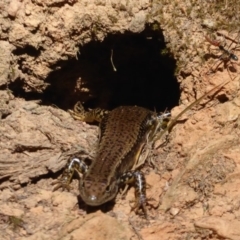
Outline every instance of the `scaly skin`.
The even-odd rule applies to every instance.
[[[96,109],[89,111],[84,111],[83,107],[78,104],[71,113],[74,118],[83,121],[91,122],[96,121],[100,121],[100,125],[101,135],[99,140],[99,144],[96,156],[89,168],[81,166],[82,161],[75,158],[74,163],[71,162],[72,167],[67,169],[63,175],[62,184],[67,188],[73,173],[72,166],[79,172],[84,174],[80,179],[79,187],[80,195],[84,202],[89,205],[96,206],[100,205],[116,197],[120,184],[135,182],[137,199],[134,209],[138,209],[142,207],[145,213],[146,198],[145,194],[146,190],[145,183],[145,179],[142,173],[138,171],[131,171],[137,163],[146,144],[151,145],[155,136],[163,127],[167,125],[163,122],[168,120],[168,114],[158,115],[154,112],[144,108],[135,106],[121,106],[109,112]]]

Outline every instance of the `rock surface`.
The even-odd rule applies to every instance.
[[[232,23],[237,14],[233,14],[234,1],[227,1],[221,6],[213,6],[213,1],[195,1],[195,5],[190,1],[145,1],[91,0],[79,1],[45,0],[3,0],[0,4],[0,206],[0,239],[123,239],[165,240],[200,239],[218,240],[227,239],[236,240],[240,239],[240,148],[240,92],[239,65],[229,62],[221,64],[214,74],[209,70],[221,62],[213,53],[217,49],[205,41],[204,35],[210,33],[202,25],[215,25],[214,20],[225,17],[224,7],[231,13],[228,24]],[[123,199],[119,194],[115,202],[95,209],[89,208],[78,199],[78,181],[73,179],[71,192],[61,191],[52,191],[52,184],[60,174],[70,156],[77,154],[80,158],[91,158],[95,154],[98,135],[98,127],[73,120],[69,114],[63,109],[31,99],[27,93],[42,94],[51,83],[46,81],[50,74],[60,67],[60,63],[77,57],[83,46],[92,41],[101,41],[110,34],[131,32],[138,33],[143,32],[146,23],[159,23],[169,48],[178,62],[178,79],[181,90],[180,105],[171,110],[173,118],[197,98],[224,81],[231,81],[211,97],[207,97],[199,104],[182,116],[168,137],[168,142],[159,148],[152,150],[151,157],[159,171],[146,165],[142,168],[146,176],[148,185],[147,194],[150,205],[148,211],[149,221],[131,211],[131,205],[134,198],[134,188],[129,190]],[[239,45],[238,33],[235,27],[225,39],[227,45],[238,55],[234,48]],[[21,89],[13,93],[8,87],[15,84]],[[20,90],[24,90],[27,98],[19,97]],[[202,60],[203,55],[208,55],[208,60],[205,64]],[[89,94],[88,89],[84,88],[80,94]],[[81,85],[81,79],[76,79],[76,85]],[[211,17],[211,11],[217,11]]]

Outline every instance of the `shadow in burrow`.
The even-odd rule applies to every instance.
[[[25,81],[19,80],[9,85],[9,89],[17,96],[30,100],[41,100],[41,105],[55,105],[65,110],[71,109],[77,101],[83,102],[86,108],[92,108],[99,107],[111,110],[116,107],[122,105],[136,105],[159,111],[169,110],[178,104],[180,94],[179,85],[174,74],[176,67],[176,62],[172,55],[167,49],[163,34],[159,29],[154,31],[150,26],[146,26],[146,29],[141,33],[136,34],[128,32],[115,34],[109,34],[104,41],[92,41],[83,46],[79,46],[79,53],[77,57],[69,60],[57,62],[52,68],[53,70],[45,80],[49,85],[41,94],[33,91],[25,92],[23,86]],[[28,54],[36,54],[36,57],[41,53],[35,52],[30,49]]]
[[[127,33],[121,34],[109,34],[103,42],[93,41],[79,48],[79,54],[76,59],[60,62],[57,64],[60,69],[52,72],[45,81],[49,83],[49,87],[45,91],[45,96],[42,100],[42,104],[54,104],[63,109],[67,109],[72,108],[77,101],[83,102],[86,107],[92,108],[99,107],[112,110],[111,109],[121,105],[136,105],[145,107],[152,110],[163,111],[171,108],[177,105],[180,97],[179,85],[174,75],[174,71],[176,67],[176,62],[169,52],[167,51],[162,32],[156,31],[152,31],[149,26],[140,34]]]

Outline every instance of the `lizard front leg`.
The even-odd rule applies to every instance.
[[[82,174],[86,173],[88,169],[88,167],[84,161],[80,159],[76,158],[73,158],[67,165],[62,174],[61,179],[56,182],[56,186],[53,188],[53,192],[54,191],[60,188],[70,190],[70,186],[69,186],[75,171],[77,171],[79,175]]]
[[[121,185],[122,184],[127,184],[134,183],[135,191],[136,202],[132,208],[132,210],[138,211],[141,207],[146,218],[147,218],[147,212],[146,207],[147,203],[146,192],[146,182],[144,174],[140,171],[127,171],[121,176],[119,181]]]

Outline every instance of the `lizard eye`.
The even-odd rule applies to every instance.
[[[107,186],[106,191],[108,194],[111,190],[111,186]]]

